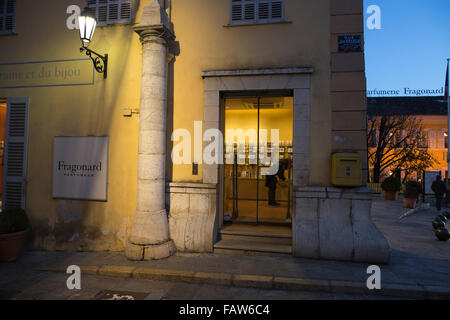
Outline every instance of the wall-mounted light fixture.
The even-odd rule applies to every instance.
[[[82,43],[82,47],[80,48],[80,52],[84,52],[93,60],[95,70],[100,73],[103,73],[105,79],[107,77],[108,57],[108,53],[103,56],[88,48],[93,36],[96,26],[97,22],[94,14],[89,8],[85,8],[81,13],[78,19],[79,23],[80,37]]]

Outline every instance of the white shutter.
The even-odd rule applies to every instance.
[[[230,24],[240,24],[257,23],[278,22],[284,20],[284,0],[231,0],[231,15]]]
[[[266,1],[259,1],[258,6],[258,20],[266,20],[270,18],[270,4],[268,0]]]
[[[444,130],[439,130],[438,133],[438,143],[437,148],[440,149],[445,149],[445,141]]]
[[[92,9],[95,13],[97,21],[99,26],[110,24],[115,24],[130,23],[132,16],[132,0],[87,0],[87,6]]]
[[[284,14],[283,9],[284,11],[283,1],[276,1],[272,0],[271,3],[271,19],[274,20],[279,20],[283,18],[284,16]]]
[[[244,0],[244,19],[247,23],[256,21],[256,0]]]
[[[15,19],[15,0],[0,0],[0,34],[11,33],[14,31]]]
[[[29,98],[12,98],[7,100],[7,115],[6,138],[6,142],[4,159],[5,163],[4,171],[3,204],[3,208],[25,208],[26,167],[27,161],[28,127]]]
[[[234,22],[243,20],[243,5],[241,0],[232,0],[231,7],[231,21]]]
[[[429,131],[428,132],[428,147],[431,149],[436,149],[436,131],[432,130],[431,130]]]

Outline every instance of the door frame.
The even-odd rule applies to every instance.
[[[223,109],[221,96],[222,92],[232,92],[237,95],[239,92],[262,91],[292,90],[294,98],[294,111],[293,168],[293,189],[309,185],[310,173],[310,102],[311,76],[315,70],[311,67],[289,67],[285,68],[277,68],[216,70],[202,71],[202,77],[204,81],[204,129],[222,129],[221,124],[223,117],[222,111]],[[203,178],[203,183],[217,185],[216,225],[219,231],[223,226],[223,184],[220,180],[222,170],[219,164],[204,164],[202,168]],[[292,221],[295,221],[295,195],[293,201]],[[295,237],[295,231],[292,236]]]

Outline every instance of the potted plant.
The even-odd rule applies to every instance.
[[[26,214],[23,209],[6,209],[0,213],[0,262],[8,262],[17,259],[23,252],[29,228],[29,222]]]
[[[406,183],[404,197],[403,199],[405,208],[409,208],[414,209],[419,199],[420,193],[422,192],[422,188],[421,184],[416,181],[411,180]]]
[[[380,184],[382,189],[385,193],[385,199],[388,200],[396,200],[397,198],[397,194],[401,189],[401,181],[393,176],[391,176],[387,178]]]

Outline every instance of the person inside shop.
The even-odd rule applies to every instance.
[[[284,171],[289,168],[289,160],[287,159],[283,159],[279,161],[279,167],[278,172],[274,175],[266,175],[266,177],[265,186],[268,187],[268,205],[271,206],[278,206],[281,204],[277,202],[276,201],[276,188],[278,183],[287,181],[286,180],[286,178],[284,174]]]

